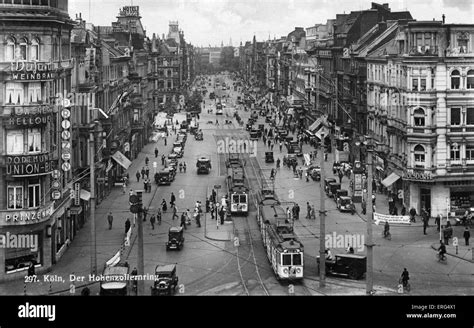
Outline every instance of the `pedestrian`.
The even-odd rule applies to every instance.
[[[179,218],[178,213],[177,215],[178,210],[175,204],[172,205],[173,211],[172,221],[173,220],[175,219],[176,218],[174,217]]]
[[[123,192],[124,195],[126,192],[126,190],[127,186],[125,180],[122,184]]]
[[[164,138],[164,146],[167,146],[167,138]],[[167,134],[168,136],[168,131]],[[163,156],[164,158],[164,155]]]
[[[221,208],[219,212],[220,218],[220,224],[222,225],[224,224],[225,212],[224,206],[221,206]]]
[[[309,202],[307,202],[307,219],[311,219],[311,204],[310,206]]]
[[[440,231],[441,223],[441,214],[437,215],[439,216],[436,216],[435,221],[436,226],[437,224],[437,229],[438,233]]]
[[[146,168],[142,167],[141,174],[142,175],[142,179],[144,179],[145,175],[145,169]]]
[[[424,216],[423,218],[423,231],[424,235],[427,235],[426,230],[428,226],[428,221]]]
[[[161,160],[162,158],[162,164],[164,167],[165,163],[165,156],[163,153]]]
[[[141,176],[139,171],[138,170],[136,174],[137,182],[141,181],[140,180],[140,176]]]
[[[129,229],[130,229],[131,223],[129,219],[127,218],[126,222],[125,223],[125,233],[126,235]]]
[[[416,217],[416,210],[413,208],[411,208],[409,212],[410,214],[410,222],[414,222],[412,223],[416,222],[415,215]]]
[[[143,207],[143,213],[142,211],[143,215],[143,222],[147,221],[146,220],[146,219],[148,213],[148,209],[145,207]]]
[[[449,221],[448,221],[445,228],[443,229],[443,233],[444,241],[445,245],[449,245],[449,239],[452,238],[453,230]]]
[[[273,141],[271,144],[271,148],[270,146],[271,150],[272,151],[273,151],[274,145]],[[244,143],[244,145],[245,145],[245,144]]]
[[[270,149],[271,144],[271,140],[269,139],[268,138],[267,144]]]
[[[29,277],[34,276],[35,276],[35,264],[33,259],[32,261],[30,261],[28,268],[27,274]]]
[[[465,240],[465,246],[469,246],[470,233],[469,229],[470,228],[466,226],[464,231],[463,236]]]
[[[213,202],[211,200],[210,205],[210,209],[211,217],[212,221],[214,218],[215,206]]]
[[[145,191],[146,193],[147,189],[147,179],[144,179],[143,182],[143,188]]]
[[[394,216],[398,216],[398,209],[396,205],[394,205],[393,208],[393,214]]]
[[[206,213],[209,213],[210,209],[210,201],[208,197],[206,197],[205,205],[206,209]]]
[[[300,209],[298,204],[296,203],[293,208],[294,212],[294,214],[293,212],[295,220],[299,220]]]
[[[149,175],[150,170],[148,166],[147,166],[145,170],[145,174],[148,179]]]
[[[183,166],[183,170],[185,174],[186,172],[186,164],[184,161]],[[244,143],[244,145],[245,145],[245,144]]]
[[[155,146],[155,158],[157,158],[159,153],[158,147],[157,149]]]
[[[338,173],[339,179],[339,183],[342,184],[342,179],[344,175],[342,169],[340,169]]]
[[[154,214],[150,217],[150,221],[152,228],[153,231],[154,229],[155,220],[155,216]]]
[[[172,191],[170,198],[170,205],[173,206],[175,204],[176,198],[173,192]]]
[[[161,204],[162,206],[162,211],[165,212],[167,211],[167,204],[165,200],[166,199],[163,199]]]
[[[185,231],[187,229],[186,224],[186,216],[184,212],[183,212],[181,216],[181,222],[180,226],[183,227],[184,227]]]
[[[109,225],[109,230],[113,229],[112,228],[113,221],[113,217],[112,212],[109,212],[109,214],[107,218]]]

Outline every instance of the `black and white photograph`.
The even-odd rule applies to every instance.
[[[431,2],[400,0],[386,2],[335,0],[160,0],[0,0],[0,297],[54,296],[49,301],[60,303],[60,297],[78,296],[81,305],[87,296],[336,296],[362,296],[362,300],[395,296],[399,298],[474,295],[474,88],[474,10],[472,1],[436,0]],[[456,319],[456,307],[449,302],[428,304],[419,301],[409,308],[431,318]],[[55,317],[54,310],[26,303],[18,307],[18,318]]]

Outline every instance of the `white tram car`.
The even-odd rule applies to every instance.
[[[273,270],[278,280],[296,280],[303,279],[304,271],[304,247],[297,237],[294,233],[292,225],[287,218],[285,210],[280,204],[276,198],[266,195],[260,199],[257,217],[262,236],[263,243],[269,260]]]
[[[230,199],[230,211],[232,216],[241,215],[248,215],[249,207],[249,190],[243,167],[241,163],[231,163],[228,168],[228,175],[227,180],[228,188]]]

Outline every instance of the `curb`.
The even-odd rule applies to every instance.
[[[467,259],[455,254],[449,253],[451,252],[446,252],[446,255],[448,255],[459,259],[462,260],[472,263],[474,263],[474,261],[472,260]],[[438,249],[436,245],[437,244],[432,244],[431,247],[433,250],[437,251]]]

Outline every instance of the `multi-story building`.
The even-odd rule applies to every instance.
[[[25,275],[25,264],[33,260],[37,268],[36,272],[46,272],[62,255],[73,237],[74,225],[68,210],[71,202],[70,191],[72,185],[70,117],[72,109],[63,107],[66,103],[58,100],[71,91],[71,72],[73,61],[70,50],[71,31],[74,23],[68,16],[68,0],[59,0],[54,2],[4,1],[0,4],[1,37],[4,41],[0,46],[0,113],[0,234],[27,235],[37,240],[39,246],[35,249],[27,248],[0,248],[0,280],[16,279]]]

